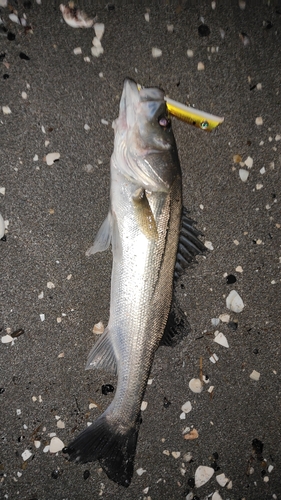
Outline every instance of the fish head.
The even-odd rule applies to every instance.
[[[127,77],[124,83],[120,104],[119,116],[114,122],[115,137],[113,163],[123,174],[137,184],[150,191],[168,191],[176,176],[180,174],[180,168],[176,145],[166,104],[163,90],[156,88],[143,88]]]

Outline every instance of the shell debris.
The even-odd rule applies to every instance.
[[[98,323],[94,325],[93,329],[93,333],[100,335],[101,334],[104,332],[104,326],[102,322],[101,321],[99,322]]]
[[[191,429],[188,433],[183,436],[185,440],[193,440],[198,438],[199,436],[199,435],[198,431],[194,428],[195,429]]]
[[[48,166],[49,166],[53,165],[55,161],[59,160],[60,156],[60,153],[56,152],[52,152],[54,153],[48,153],[46,156],[46,162]]]
[[[65,446],[65,445],[59,438],[55,436],[54,438],[53,436],[50,442],[50,447],[49,449],[50,453],[56,453],[62,450]]]
[[[255,370],[254,369],[250,375],[250,377],[252,380],[259,381],[260,377],[260,373]]]
[[[67,6],[61,3],[59,7],[62,14],[64,21],[70,26],[74,28],[88,28],[92,27],[94,23],[94,19],[93,18],[89,18],[84,12],[74,7]]]
[[[229,345],[227,339],[223,333],[221,332],[216,331],[214,334],[215,336],[214,341],[219,344],[227,348],[229,348]]]
[[[154,58],[158,58],[162,56],[162,50],[156,47],[153,47],[152,50],[152,57]]]
[[[199,379],[194,378],[190,380],[189,384],[189,388],[190,388],[192,392],[197,393],[201,393],[203,389],[203,385],[200,379]]]
[[[214,473],[215,472],[213,468],[212,467],[204,466],[200,466],[196,469],[195,474],[195,486],[198,488],[202,486],[210,480]]]
[[[242,312],[244,308],[244,304],[242,299],[236,290],[232,290],[229,294],[226,299],[226,307],[234,312],[238,313]]]

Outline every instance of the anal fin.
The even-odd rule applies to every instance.
[[[181,309],[177,304],[175,298],[173,298],[171,309],[168,318],[164,332],[161,340],[159,345],[163,345],[173,347],[179,343],[190,331],[190,327],[186,317],[184,313]]]
[[[110,331],[108,327],[107,327],[104,332],[95,344],[89,354],[86,365],[86,369],[92,369],[94,368],[108,370],[115,375],[117,374],[117,365],[114,350],[112,345]]]

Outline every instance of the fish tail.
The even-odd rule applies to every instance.
[[[120,485],[127,487],[129,486],[133,475],[135,454],[139,428],[139,421],[135,426],[125,430],[120,428],[109,421],[107,415],[103,414],[92,424],[78,435],[76,439],[69,444],[63,451],[69,454],[69,460],[83,463],[98,460],[109,478]]]

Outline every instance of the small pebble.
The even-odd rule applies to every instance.
[[[140,476],[141,476],[147,471],[142,468],[140,468],[136,470],[136,473]]]
[[[101,119],[101,123],[105,125],[108,125],[109,123],[107,120],[103,119]]]
[[[198,28],[198,33],[201,37],[205,37],[210,35],[210,28],[205,24],[201,24]]]
[[[230,319],[230,315],[226,313],[222,314],[219,317],[220,320],[224,323],[229,323]]]
[[[27,448],[21,455],[23,460],[26,461],[32,456],[32,454]]]
[[[57,422],[57,427],[61,429],[64,429],[65,427],[65,423],[61,420],[59,419]]]
[[[43,314],[40,314],[40,319],[42,322],[45,321],[45,314],[41,313]]]
[[[245,10],[246,6],[246,1],[242,0],[239,0],[239,6],[241,10]]]
[[[90,476],[90,471],[89,470],[85,470],[83,474],[84,481],[85,480],[87,480]]]
[[[104,332],[104,326],[102,322],[98,322],[100,323],[95,324],[93,328],[93,333],[100,335],[101,334]]]
[[[179,452],[177,452],[173,451],[172,454],[172,456],[176,459],[180,457],[181,453]]]
[[[35,440],[34,443],[35,448],[38,449],[39,449],[41,445],[41,441],[37,440]]]
[[[250,377],[252,380],[259,381],[260,377],[260,373],[255,370],[254,369],[250,375]]]
[[[260,170],[260,174],[263,175],[264,175],[266,171],[265,167],[262,167]]]
[[[256,185],[256,190],[261,190],[263,188],[263,184],[259,183],[257,184]]]
[[[85,123],[84,128],[86,131],[90,130],[90,127],[87,123],[86,125]]]
[[[213,245],[211,241],[205,241],[204,244],[204,246],[208,249],[212,251],[213,249],[214,251],[214,249]]]
[[[263,124],[263,120],[262,117],[257,117],[255,121],[256,125],[260,126],[261,125]]]
[[[152,56],[153,58],[157,58],[162,56],[162,50],[158,48],[154,47],[152,49]]]
[[[104,384],[106,385],[102,385],[102,393],[103,395],[107,395],[109,393],[114,392],[114,387],[110,384]]]
[[[148,403],[144,401],[143,401],[141,405],[141,411],[145,411],[148,405]]]
[[[144,15],[146,21],[149,22],[150,19],[149,12],[146,12]]]
[[[75,49],[74,47],[73,53],[76,55],[82,54],[82,50],[81,47],[76,47]]]
[[[245,163],[245,164],[248,168],[252,168],[253,164],[253,158],[249,156],[248,156],[244,163]]]
[[[173,33],[174,29],[174,25],[172,24],[167,24],[167,30],[169,33]]]
[[[33,161],[38,161],[38,159],[39,159],[37,154],[35,154],[33,158]]]
[[[249,176],[249,172],[245,169],[241,168],[239,170],[239,176],[242,181],[242,182],[246,182]]]
[[[205,68],[205,66],[203,62],[198,62],[198,63],[197,67],[198,71],[203,71]]]
[[[194,51],[190,49],[188,49],[187,51],[187,55],[190,59],[191,58],[194,56]]]
[[[198,438],[199,436],[198,431],[196,429],[192,429],[192,430],[183,436],[185,440],[193,440]]]
[[[3,115],[4,114],[11,114],[12,112],[9,106],[2,106]]]

